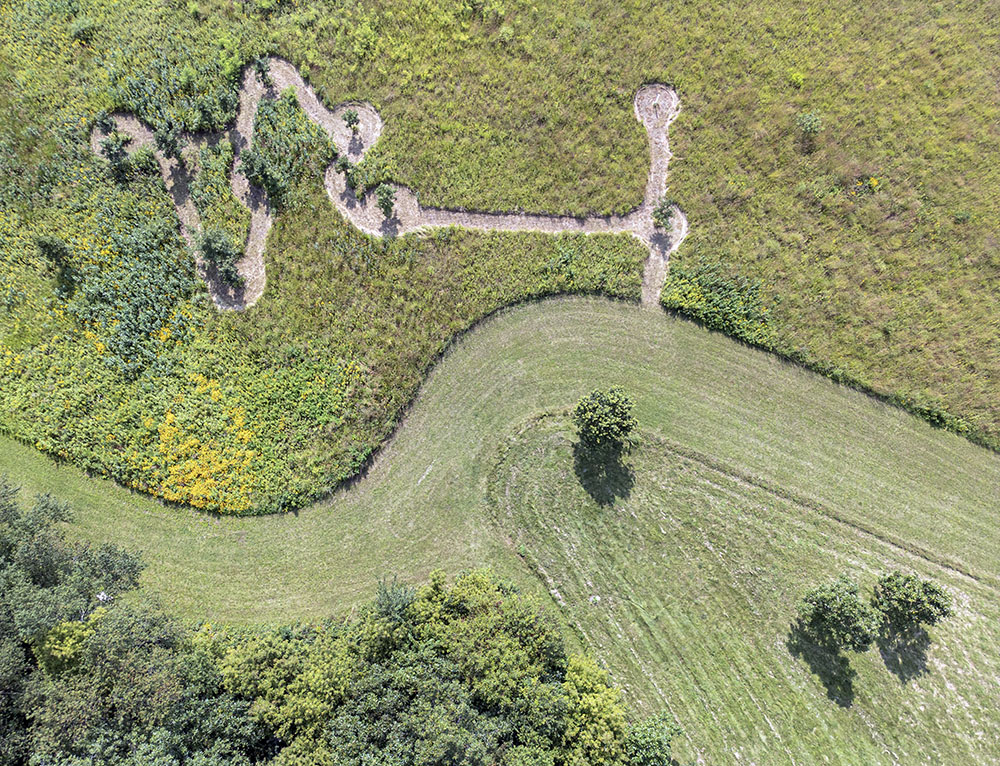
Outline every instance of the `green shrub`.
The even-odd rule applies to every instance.
[[[823,128],[823,121],[819,114],[815,112],[802,112],[797,116],[796,121],[797,126],[802,135],[808,138],[813,138],[819,134]]]
[[[651,716],[629,727],[625,740],[623,766],[665,766],[671,763],[671,742],[683,732],[671,715],[665,711],[657,715]]]
[[[131,175],[131,165],[126,147],[131,143],[132,137],[126,134],[115,130],[100,142],[101,152],[111,165],[112,174],[115,179],[123,182],[128,180]]]
[[[200,235],[199,246],[200,252],[204,260],[214,266],[221,279],[227,284],[233,287],[240,287],[245,283],[237,268],[237,265],[243,254],[241,250],[234,246],[230,238],[225,232],[215,229],[207,229]]]
[[[154,141],[157,148],[167,157],[180,158],[180,154],[183,147],[180,132],[180,127],[172,118],[168,117],[154,130]]]
[[[595,390],[580,399],[573,412],[573,419],[582,442],[592,447],[618,446],[623,444],[630,436],[639,423],[632,413],[634,404],[621,388],[613,387],[606,390]]]
[[[99,24],[92,18],[85,16],[79,16],[72,21],[69,26],[69,33],[71,38],[82,43],[88,43],[92,41],[96,33],[99,28]]]
[[[670,228],[672,220],[674,203],[671,199],[664,197],[659,202],[654,209],[652,213],[652,218],[655,225],[660,229],[667,230]]]
[[[796,89],[801,89],[805,82],[805,75],[801,72],[790,68],[787,73],[787,78],[790,85]]]
[[[266,190],[272,203],[279,209],[289,206],[293,189],[309,172],[320,173],[337,155],[334,145],[323,129],[310,120],[299,106],[294,91],[289,89],[276,100],[265,99],[260,102],[255,119],[254,139],[252,147],[242,154],[242,171],[252,183]]]
[[[878,617],[873,608],[859,597],[859,586],[845,575],[832,582],[816,587],[805,595],[799,611],[799,624],[816,643],[833,651],[848,650],[860,652],[867,650],[876,638]]]
[[[884,631],[905,635],[909,634],[922,624],[934,625],[951,614],[951,600],[947,592],[935,583],[921,579],[913,574],[905,574],[895,571],[881,576],[874,590],[872,606],[881,616]]]
[[[343,115],[343,120],[346,126],[351,129],[352,133],[357,133],[359,129],[360,118],[358,112],[353,109],[347,109]]]
[[[741,275],[731,276],[720,263],[701,259],[693,268],[679,265],[672,265],[661,293],[661,303],[666,309],[680,312],[701,322],[710,328],[725,332],[751,344],[768,346],[771,340],[769,313],[762,300],[762,281],[748,279]]]
[[[234,151],[230,141],[222,140],[217,145],[204,147],[199,153],[197,174],[191,182],[191,196],[198,210],[203,228],[225,232],[233,246],[242,256],[243,245],[247,239],[250,223],[250,213],[233,195],[230,182],[230,176],[234,159]]]
[[[393,213],[395,198],[395,191],[391,185],[383,183],[378,186],[375,193],[378,205],[383,214],[387,218],[391,218]]]

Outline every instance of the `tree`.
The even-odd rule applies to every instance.
[[[833,651],[844,649],[855,651],[865,651],[876,638],[877,616],[873,609],[860,598],[858,584],[843,574],[839,579],[815,588],[807,593],[800,607],[799,618],[801,627],[819,644]]]
[[[592,659],[579,655],[570,656],[564,687],[568,698],[567,723],[564,741],[566,766],[618,766],[622,755],[622,746],[626,730],[625,708],[618,690],[609,685],[607,672],[599,667]]]
[[[349,109],[343,113],[343,119],[346,126],[351,129],[352,133],[357,134],[359,130],[360,119],[357,111],[353,109]]]
[[[376,192],[377,203],[383,214],[387,218],[391,218],[393,213],[395,198],[395,190],[389,184],[383,183],[377,187]]]
[[[577,426],[580,439],[589,447],[595,448],[610,447],[621,447],[639,423],[632,414],[634,404],[621,388],[614,387],[607,390],[595,390],[580,399],[573,413],[573,422]]]
[[[239,260],[243,257],[243,253],[234,246],[228,234],[218,229],[206,229],[200,237],[200,246],[201,254],[204,260],[214,265],[223,282],[234,288],[243,287],[244,280],[237,267]]]
[[[921,624],[933,625],[951,614],[951,598],[938,584],[923,580],[913,574],[904,574],[896,571],[881,576],[875,588],[871,606],[881,616],[883,631],[905,635],[913,631]]]
[[[661,199],[652,212],[652,218],[655,225],[659,228],[665,230],[670,228],[673,215],[673,209],[674,205],[673,201],[666,197]]]
[[[624,744],[624,766],[664,766],[671,762],[671,743],[682,731],[670,715],[664,711],[659,714],[651,716],[629,727]]]

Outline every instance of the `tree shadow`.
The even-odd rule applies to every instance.
[[[392,217],[384,218],[380,226],[380,230],[383,236],[389,239],[397,238],[399,234],[399,227],[400,223],[399,218],[394,215]]]
[[[853,704],[854,698],[853,682],[858,673],[850,666],[848,658],[842,653],[818,643],[799,620],[791,624],[785,645],[794,658],[804,660],[825,686],[828,698],[837,703],[840,707],[847,708]]]
[[[636,479],[632,467],[624,462],[625,449],[619,444],[600,448],[590,447],[581,442],[576,442],[573,447],[574,457],[574,471],[582,486],[599,505],[604,506],[612,505],[618,499],[628,499]]]
[[[877,641],[879,652],[888,670],[898,677],[901,683],[905,684],[914,679],[929,672],[927,666],[927,653],[931,638],[923,627],[919,627],[914,630],[903,633],[892,631],[881,634]]]

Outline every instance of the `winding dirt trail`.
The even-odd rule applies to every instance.
[[[530,231],[556,234],[564,232],[633,234],[649,249],[642,280],[642,304],[657,306],[671,256],[687,235],[688,223],[680,208],[673,207],[670,231],[659,230],[653,223],[652,212],[665,193],[670,153],[667,130],[681,109],[676,91],[660,83],[641,87],[634,98],[634,114],[647,131],[650,147],[650,167],[644,197],[639,207],[625,215],[577,217],[539,214],[474,212],[421,206],[415,193],[405,186],[395,185],[396,199],[392,217],[386,219],[371,192],[359,198],[347,185],[344,175],[331,164],[325,171],[324,186],[333,205],[353,226],[373,236],[397,236],[451,226],[489,231]],[[343,103],[330,111],[289,61],[274,57],[267,59],[271,83],[265,87],[251,66],[244,70],[235,125],[224,134],[233,143],[235,160],[229,181],[234,195],[252,214],[244,255],[237,267],[244,280],[243,288],[233,289],[220,280],[212,267],[199,259],[198,265],[218,309],[235,310],[251,307],[262,295],[266,281],[263,250],[274,217],[264,191],[251,185],[241,171],[241,153],[252,145],[255,113],[262,98],[273,98],[292,87],[304,112],[330,135],[339,152],[357,164],[380,137],[384,123],[374,107],[366,103]],[[198,147],[218,140],[218,135],[184,134],[186,162],[180,162],[155,151],[163,179],[177,209],[182,236],[193,249],[201,224],[189,190]],[[152,131],[132,115],[113,114],[117,130],[132,137],[129,152],[146,145],[155,148]],[[348,108],[357,111],[360,121],[358,132],[351,132],[342,119]],[[103,135],[96,127],[91,135],[91,149],[98,153]]]

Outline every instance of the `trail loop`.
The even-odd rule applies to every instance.
[[[397,236],[450,226],[489,231],[530,231],[556,234],[565,232],[633,234],[649,249],[642,281],[642,304],[657,305],[671,254],[677,250],[688,232],[687,220],[678,206],[673,208],[669,232],[654,226],[652,212],[665,194],[670,153],[667,130],[681,109],[676,91],[663,84],[649,84],[639,89],[634,100],[634,114],[647,130],[650,148],[650,167],[643,202],[627,215],[575,217],[539,214],[475,212],[421,206],[415,193],[405,186],[395,185],[396,199],[392,217],[385,218],[372,193],[358,198],[332,163],[325,171],[324,186],[333,205],[352,225],[372,236]],[[252,145],[255,114],[262,98],[274,98],[291,87],[306,115],[327,132],[341,154],[358,163],[381,136],[383,121],[375,108],[368,103],[343,103],[330,111],[289,61],[274,57],[267,60],[271,83],[265,87],[251,66],[244,70],[235,124],[224,134],[233,143],[235,160],[229,181],[234,195],[251,213],[251,224],[239,270],[245,284],[237,290],[225,284],[210,265],[198,258],[198,267],[219,310],[237,310],[251,307],[262,295],[266,281],[263,249],[274,217],[264,191],[251,185],[241,171],[241,153]],[[180,162],[155,151],[164,181],[177,209],[182,236],[194,250],[201,227],[199,216],[190,195],[192,161]],[[132,115],[113,114],[117,130],[131,137],[130,152],[144,145],[155,147],[152,131]],[[218,135],[186,134],[182,137],[189,151],[218,140]],[[349,108],[359,115],[358,131],[351,131],[342,118]],[[96,127],[91,135],[91,150],[98,153],[103,135]]]

